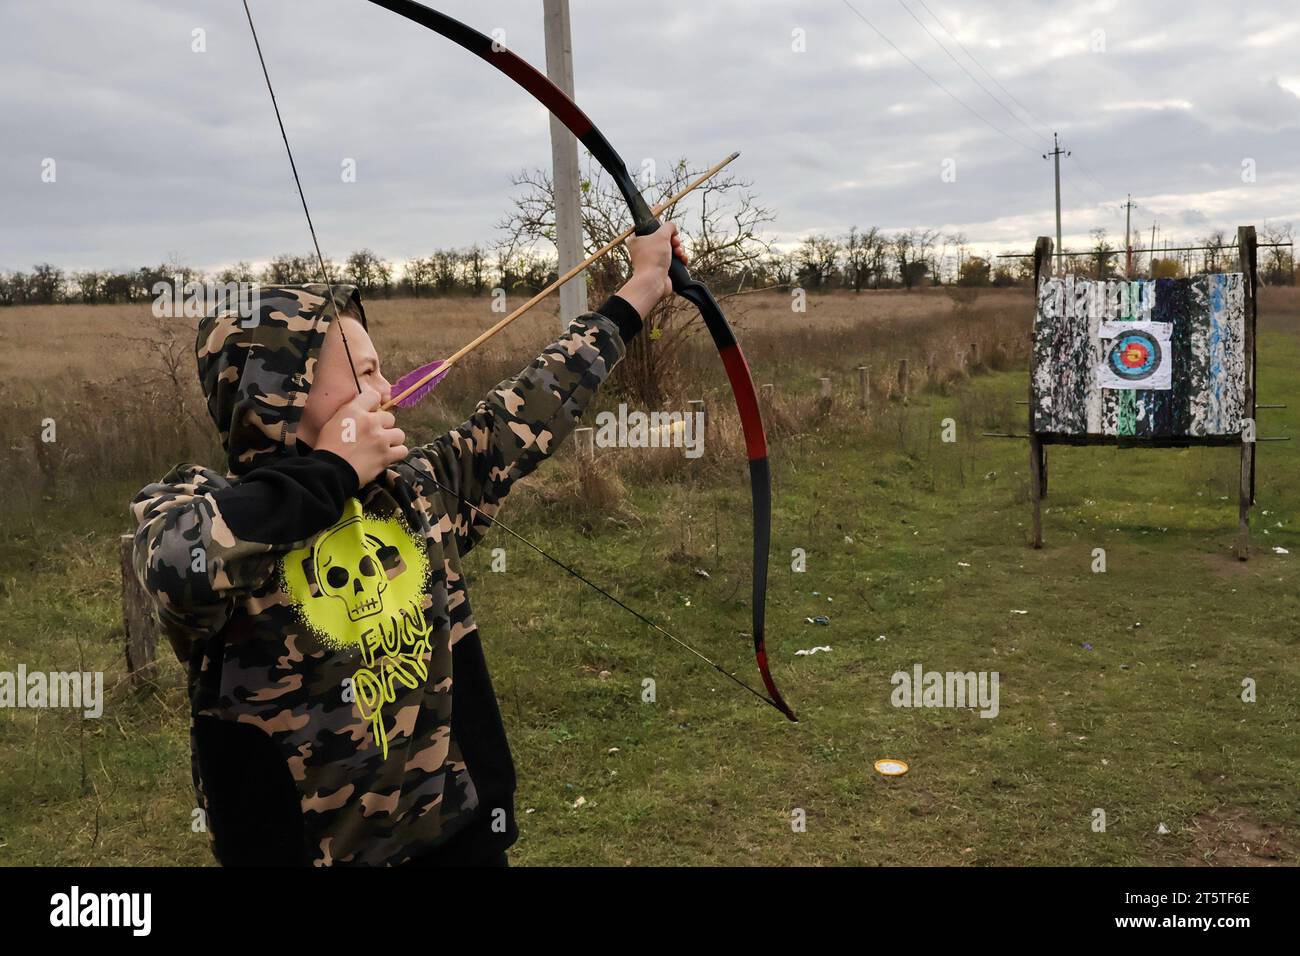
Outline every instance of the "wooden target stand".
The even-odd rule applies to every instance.
[[[1241,433],[1204,436],[1136,436],[1061,434],[1037,431],[1035,424],[1036,398],[1034,388],[1037,359],[1036,350],[1030,350],[1028,436],[992,435],[988,437],[1028,437],[1032,515],[1032,546],[1037,549],[1043,546],[1041,504],[1048,492],[1047,445],[1114,445],[1122,447],[1238,446],[1240,463],[1237,558],[1247,561],[1250,552],[1249,513],[1255,499],[1257,441],[1286,439],[1259,439],[1254,435],[1257,409],[1283,406],[1257,406],[1256,398],[1257,249],[1256,231],[1252,225],[1238,228],[1239,267],[1243,277],[1244,309],[1245,392],[1243,408],[1248,411],[1249,425]],[[1035,316],[1037,314],[1039,281],[1049,269],[1054,245],[1050,237],[1038,237],[1034,253]]]

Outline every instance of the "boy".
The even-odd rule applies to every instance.
[[[668,224],[629,245],[633,277],[599,309],[574,319],[567,332],[516,377],[493,388],[466,423],[411,451],[391,412],[378,409],[392,394],[368,334],[359,294],[350,286],[263,289],[252,322],[224,309],[199,321],[196,350],[200,380],[227,454],[228,474],[184,463],[134,497],[136,572],[155,601],[160,622],[190,674],[192,775],[217,859],[224,865],[502,864],[517,835],[513,806],[514,769],[461,572],[460,558],[482,538],[513,484],[538,466],[566,438],[657,302],[672,290],[666,273],[674,255],[687,260],[674,225]]]

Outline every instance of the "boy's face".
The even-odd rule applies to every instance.
[[[391,385],[380,372],[378,355],[365,328],[354,318],[345,315],[331,324],[318,358],[314,377],[298,430],[298,436],[314,448],[317,444],[321,429],[345,403],[357,396],[357,390],[340,331],[345,334],[358,380],[364,388],[368,387],[378,393],[384,403],[391,397]]]

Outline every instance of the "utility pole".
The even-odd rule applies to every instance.
[[[1060,158],[1062,154],[1068,157],[1071,151],[1060,149],[1057,133],[1053,132],[1054,148],[1050,153],[1043,154],[1043,158],[1047,159],[1049,155],[1053,157],[1055,170],[1055,202],[1056,226],[1057,274],[1064,274],[1061,220]]]
[[[1125,247],[1126,249],[1126,278],[1131,279],[1133,274],[1132,265],[1132,248],[1130,236],[1130,229],[1131,211],[1135,204],[1131,201],[1131,194],[1128,194],[1126,204],[1125,202],[1126,214]]]
[[[1153,218],[1152,231],[1152,236],[1149,248],[1149,268],[1150,278],[1154,278],[1154,271],[1156,231],[1156,222]]]
[[[550,121],[553,167],[553,187],[556,217],[557,273],[562,274],[584,258],[584,251],[577,141],[571,132],[552,114]],[[543,0],[547,73],[552,82],[572,98],[574,93],[571,32],[568,0]],[[588,310],[586,281],[567,282],[560,290],[560,328],[566,329],[569,321]]]

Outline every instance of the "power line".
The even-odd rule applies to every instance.
[[[841,1],[883,40],[934,85],[982,122],[1003,136],[1025,149],[1036,152],[1036,148],[1024,143],[992,122],[946,87],[914,60],[905,53],[877,27],[847,0]]]
[[[848,0],[842,0],[843,4],[905,60],[939,89],[990,128],[1015,144],[1034,153],[1041,153],[1038,148],[1025,143],[988,119],[981,113],[955,94],[915,60],[909,56]],[[1068,181],[1064,185],[1080,200],[1082,205],[1106,209],[1106,203],[1082,195],[1075,189],[1073,184]]]
[[[961,42],[959,38],[953,33],[946,26],[928,6],[924,0],[917,0],[930,16],[940,27],[979,68],[992,81],[1032,120],[1039,126],[1046,128],[1046,124],[1036,118],[1034,114],[1022,103],[992,74],[981,63]],[[1046,134],[1035,132],[1042,139],[1047,140]]]
[[[962,64],[930,29],[906,4],[903,0],[898,0],[899,4],[908,14],[961,70],[985,93],[1012,118],[1032,134],[1038,136],[1042,136],[1018,116],[1000,99],[993,93],[972,73]]]
[[[1046,124],[1041,121],[1002,84],[960,40],[938,17],[928,6],[924,0],[916,0],[921,6],[947,35],[955,42],[972,62],[991,80],[1037,125],[1046,130]],[[1082,164],[1078,162],[1076,157],[1076,168],[1095,183],[1098,188],[1104,193],[1108,192],[1107,187]],[[1014,117],[1014,113],[999,100],[989,91],[980,84],[982,88],[1010,114]],[[1045,141],[1049,141],[1046,134],[1033,129],[1021,121],[1021,124]]]

